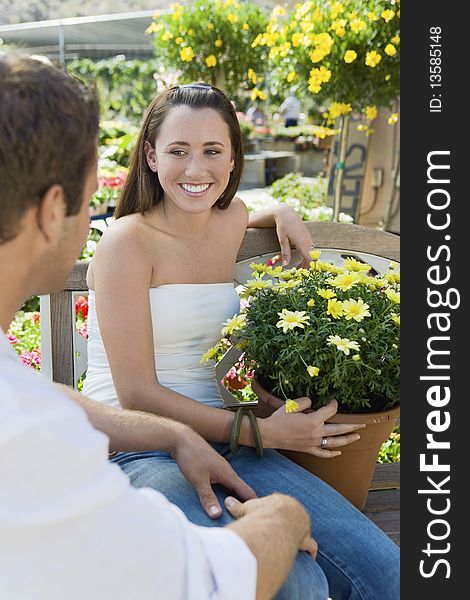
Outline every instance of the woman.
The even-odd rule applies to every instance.
[[[172,87],[158,95],[150,106],[142,127],[124,191],[115,211],[116,219],[101,239],[88,272],[89,298],[89,366],[83,392],[96,399],[126,407],[164,415],[189,424],[211,442],[260,496],[279,491],[295,496],[312,512],[314,536],[320,546],[316,563],[301,552],[277,598],[384,599],[398,598],[398,549],[394,543],[333,489],[277,452],[275,448],[307,451],[325,458],[338,455],[338,448],[359,438],[353,427],[324,423],[337,410],[336,401],[311,414],[288,414],[282,409],[258,423],[266,452],[262,460],[257,459],[248,418],[243,421],[240,434],[241,450],[233,457],[228,446],[234,414],[223,409],[213,366],[200,364],[201,355],[219,338],[221,323],[238,312],[239,300],[232,284],[236,257],[247,226],[277,226],[286,263],[289,237],[308,260],[309,238],[303,225],[291,210],[283,206],[249,217],[242,201],[235,195],[241,176],[243,157],[240,129],[232,104],[220,90],[203,84]],[[196,524],[218,526],[231,520],[225,513],[218,521],[211,521],[201,509],[197,497],[167,453],[122,453],[114,458],[136,486],[150,486],[162,492]],[[325,435],[328,439],[328,449],[319,448]],[[299,409],[307,408],[309,401],[302,398]],[[227,495],[219,489],[220,499]]]

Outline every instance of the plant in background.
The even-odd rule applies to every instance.
[[[151,60],[126,59],[125,55],[118,55],[114,57],[95,61],[87,58],[77,58],[67,63],[67,70],[86,82],[96,85],[100,97],[101,113],[105,119],[115,119],[129,121],[137,125],[141,120],[144,112],[160,88],[165,86],[167,82],[163,80],[160,71],[161,64],[158,58]]]
[[[290,173],[285,176],[275,181],[268,190],[273,198],[279,202],[287,204],[296,210],[303,220],[308,221],[332,221],[333,209],[325,205],[327,190],[327,180],[320,176],[314,179],[303,180],[301,173]],[[353,218],[341,212],[339,218],[339,222],[353,222]]]
[[[90,207],[96,211],[96,215],[102,212],[106,213],[109,208],[114,208],[127,177],[127,169],[119,168],[119,170],[112,171],[108,170],[101,171],[101,172],[98,178],[98,188],[90,200]]]
[[[88,338],[87,322],[88,316],[88,301],[87,297],[83,296],[78,296],[75,301],[75,313],[76,317],[75,322],[76,331],[85,338]]]
[[[138,133],[138,128],[133,125],[116,121],[101,121],[100,126],[100,136],[99,140],[100,148],[100,169],[115,169],[119,170],[119,166],[127,168],[130,158],[131,153],[135,145]]]
[[[40,315],[38,311],[28,312],[21,309],[15,316],[7,332],[7,339],[23,363],[27,366],[39,371],[41,368],[41,349],[40,326]]]
[[[153,35],[156,56],[167,68],[179,71],[179,83],[189,83],[197,81],[204,81],[222,89],[235,99],[240,92],[240,88],[249,89],[255,84],[247,73],[264,72],[267,55],[266,49],[261,47],[252,48],[252,42],[260,32],[264,31],[269,17],[265,9],[252,2],[238,2],[234,0],[197,0],[189,3],[169,5],[173,12],[166,14],[156,14],[147,32]]]
[[[399,404],[400,275],[394,262],[386,274],[372,275],[371,266],[349,257],[341,267],[320,260],[321,252],[313,250],[310,269],[288,269],[253,263],[253,278],[245,284],[244,295],[249,301],[245,311],[225,324],[222,335],[236,335],[237,345],[244,354],[244,359],[251,369],[255,369],[264,386],[285,400],[308,395],[312,400],[312,408],[319,408],[334,398],[338,400],[340,412],[362,412],[383,410]]]
[[[96,250],[97,244],[100,238],[101,238],[102,232],[94,227],[90,227],[88,234],[87,239],[80,255],[79,260],[90,260],[94,254]]]
[[[379,106],[391,107],[396,102],[399,92],[400,30],[400,9],[399,0],[352,0],[346,1],[326,0],[313,0],[295,6],[291,11],[278,6],[274,8],[266,31],[256,38],[253,45],[269,48],[269,58],[274,65],[273,78],[277,86],[287,91],[294,88],[300,91],[306,88],[318,106],[326,106],[324,116],[326,125],[332,125],[339,119],[340,139],[336,172],[333,220],[337,220],[341,200],[349,116],[352,110],[361,112],[367,122],[364,126],[369,133],[370,124]]]

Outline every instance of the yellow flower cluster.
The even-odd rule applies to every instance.
[[[333,21],[333,22],[330,27],[331,30],[334,31],[337,36],[342,38],[346,34],[346,30],[347,20],[345,19],[340,19]]]
[[[249,68],[247,74],[248,77],[255,86],[257,82],[257,76],[255,71],[251,68]]]
[[[309,56],[312,62],[315,63],[320,62],[324,58],[331,52],[331,48],[333,44],[333,40],[328,33],[324,32],[316,35],[313,38],[313,43],[315,46],[314,50],[309,53]]]
[[[364,110],[365,115],[367,119],[372,120],[376,118],[378,114],[377,108],[374,104],[373,106],[366,106]]]
[[[310,76],[308,81],[309,85],[308,89],[313,93],[318,93],[321,89],[321,85],[329,81],[331,77],[331,71],[323,66],[319,68],[315,68],[310,71]]]
[[[254,88],[251,93],[251,97],[252,101],[256,101],[258,98],[263,101],[266,100],[267,96],[266,92],[257,88]]]
[[[351,103],[343,103],[333,102],[330,106],[328,110],[328,117],[327,117],[329,121],[333,121],[337,118],[344,114],[346,114],[352,111]]]

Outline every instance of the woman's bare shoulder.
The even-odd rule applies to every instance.
[[[244,224],[245,228],[248,221],[248,210],[246,205],[243,200],[239,196],[235,196],[232,200],[228,208],[220,212],[222,212],[231,216],[232,219],[238,219]]]

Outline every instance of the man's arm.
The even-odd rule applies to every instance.
[[[292,497],[279,494],[275,494],[263,498],[248,501],[243,504],[230,497],[226,498],[225,504],[230,513],[239,520],[227,526],[237,533],[245,542],[257,560],[258,567],[256,600],[272,599],[287,577],[299,550],[309,552],[313,559],[317,556],[317,545],[311,536],[311,525],[309,515],[300,503]]]
[[[92,425],[110,438],[110,450],[129,451],[144,451],[159,450],[171,453],[177,462],[182,473],[196,490],[202,505],[210,518],[220,518],[222,510],[212,487],[211,483],[217,483],[232,491],[235,495],[244,500],[257,497],[255,493],[236,473],[225,459],[221,456],[198,434],[188,426],[170,419],[138,411],[117,409],[92,400],[73,389],[60,384],[55,384],[84,409]]]

